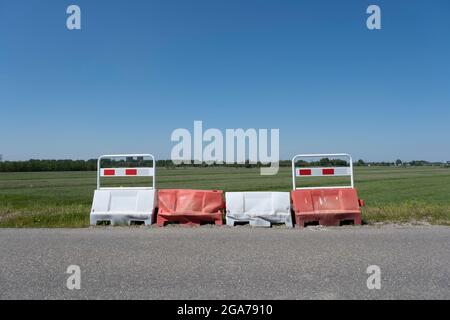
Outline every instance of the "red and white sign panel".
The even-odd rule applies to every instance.
[[[154,169],[152,168],[146,167],[142,167],[140,168],[102,168],[100,174],[103,177],[114,177],[133,176],[153,176],[154,174]]]
[[[348,167],[332,167],[328,168],[296,168],[296,176],[299,177],[307,177],[328,176],[350,176],[351,174],[351,169]]]

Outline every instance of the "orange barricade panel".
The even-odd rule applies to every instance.
[[[360,202],[357,195],[356,189],[352,188],[332,188],[328,189],[300,189],[291,191],[291,197],[297,225],[302,228],[306,222],[317,222],[321,225],[332,226],[340,225],[341,222],[345,221],[352,220],[355,225],[361,225],[361,217]]]
[[[218,225],[222,225],[222,216],[225,205],[223,198],[223,191],[219,190],[202,190],[180,189],[164,189],[158,191],[158,208],[157,224],[162,227],[168,222],[178,222],[181,224],[198,225],[204,222],[213,222]]]

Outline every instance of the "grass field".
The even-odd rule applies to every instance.
[[[0,227],[85,227],[89,225],[89,215],[93,192],[96,186],[96,172],[34,172],[32,173],[0,173]],[[397,168],[381,167],[356,167],[355,172],[355,182],[360,197],[366,201],[366,205],[363,209],[363,219],[364,223],[387,222],[427,222],[433,224],[450,225],[450,169],[434,167],[401,167]],[[291,168],[281,168],[277,176],[259,176],[259,169],[233,168],[178,168],[176,169],[158,169],[157,188],[181,188],[218,189],[226,191],[289,191],[291,187]],[[121,185],[126,185],[130,181],[122,181]]]

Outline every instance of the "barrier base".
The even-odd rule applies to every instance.
[[[223,225],[222,213],[221,212],[214,214],[207,214],[201,215],[197,214],[193,215],[185,214],[176,215],[170,214],[171,215],[157,214],[157,226],[162,227],[169,223],[177,223],[183,226],[188,226],[186,227],[193,226],[191,227],[199,226],[205,223],[213,223],[216,225]]]
[[[95,214],[91,214],[90,219],[90,225],[93,226],[100,225],[103,223],[113,226],[118,225],[126,225],[139,224],[143,224],[146,226],[150,226],[153,222],[153,214],[150,215],[146,214],[141,215],[129,214],[121,214],[97,213]]]
[[[334,214],[329,213],[325,214],[295,214],[296,228],[304,228],[306,224],[312,223],[316,223],[322,226],[340,226],[342,222],[353,221],[353,225],[361,225],[361,213],[342,213]]]
[[[275,222],[262,218],[257,217],[249,219],[238,219],[231,217],[227,216],[226,219],[226,224],[229,226],[234,226],[237,224],[244,224],[248,223],[250,226],[255,227],[272,227],[272,225],[277,224],[284,224],[288,227],[292,228],[293,226],[292,219],[286,219],[285,221],[281,222]]]

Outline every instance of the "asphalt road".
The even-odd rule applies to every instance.
[[[120,227],[77,229],[0,229],[0,299],[296,299],[450,299],[450,227],[406,226],[315,228],[303,230],[281,228],[253,229],[247,226],[186,228],[169,226],[165,228],[128,228]],[[69,265],[79,265],[81,272],[81,289],[69,290],[66,286],[67,277],[66,270]],[[378,265],[381,271],[381,289],[368,290],[366,282],[369,276],[366,272],[369,265]]]

